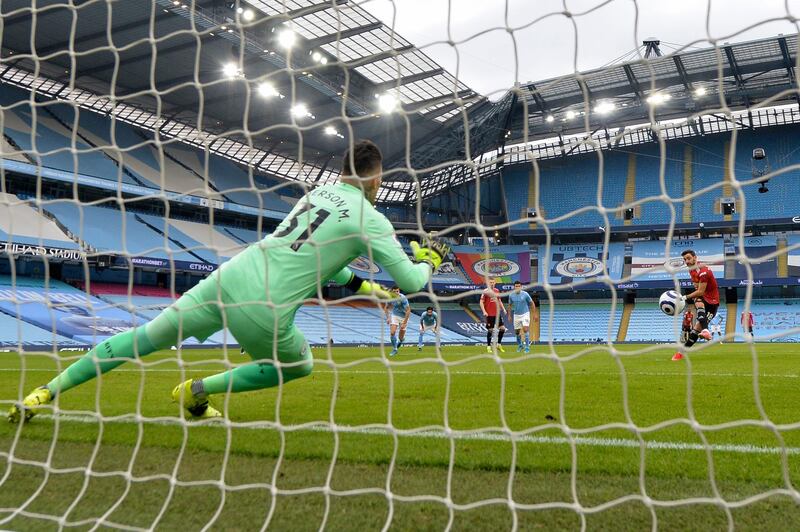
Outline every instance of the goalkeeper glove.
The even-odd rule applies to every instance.
[[[356,293],[358,295],[371,296],[381,300],[387,300],[395,298],[397,296],[378,283],[363,280],[354,274],[346,286]]]
[[[415,241],[410,242],[410,246],[416,262],[426,262],[431,265],[432,271],[436,271],[451,248],[441,240],[426,238],[421,245]]]

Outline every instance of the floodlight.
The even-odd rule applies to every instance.
[[[666,93],[654,93],[646,98],[647,103],[653,105],[657,105],[665,102],[671,99],[671,95]]]
[[[570,120],[576,117],[577,113],[575,111],[569,110],[568,110],[565,115],[568,120]]]
[[[605,101],[599,103],[595,108],[595,112],[599,114],[607,114],[614,110],[615,106],[613,102]]]
[[[378,100],[379,108],[383,113],[390,113],[394,111],[398,106],[398,102],[397,98],[393,95],[389,93],[385,93],[379,96]]]
[[[279,94],[275,87],[271,83],[263,82],[258,85],[257,89],[260,96],[265,97],[265,98],[269,97],[278,96]]]
[[[286,49],[292,48],[295,44],[297,39],[297,35],[293,30],[289,29],[285,29],[278,33],[278,41],[281,46]]]
[[[554,119],[553,115],[547,115],[547,118],[546,116],[545,121],[549,123],[554,121]]]
[[[255,17],[255,14],[253,10],[248,8],[244,10],[241,14],[244,21],[248,22],[252,21]]]
[[[308,108],[305,104],[299,103],[291,107],[291,112],[295,117],[299,118],[303,118],[309,116],[309,112]]]
[[[696,88],[694,92],[694,95],[697,96],[703,96],[707,93],[707,89],[705,87],[699,86],[701,87]]]
[[[226,77],[231,78],[237,77],[240,73],[237,63],[232,62],[224,64],[222,69],[223,73]]]
[[[338,134],[337,130],[332,126],[326,126],[324,130],[324,134],[332,136]]]
[[[320,62],[322,58],[322,55],[318,52],[313,52],[312,55],[312,59],[317,62]]]

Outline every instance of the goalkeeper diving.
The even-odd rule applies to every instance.
[[[417,292],[426,285],[448,251],[447,245],[430,239],[411,243],[414,262],[405,254],[389,221],[373,207],[382,179],[382,156],[378,147],[370,141],[358,141],[344,155],[339,183],[319,187],[305,195],[271,235],[248,247],[190,290],[150,322],[104,340],[48,383],[32,391],[22,402],[11,407],[7,418],[12,422],[29,419],[60,394],[132,360],[181,343],[184,338],[195,337],[201,342],[226,327],[254,362],[201,379],[189,380],[177,385],[171,394],[195,418],[221,417],[222,413],[209,404],[209,396],[229,392],[235,393],[269,388],[309,375],[314,367],[310,347],[294,321],[296,311],[307,298],[321,298],[321,288],[330,280],[351,290],[356,294],[389,300],[393,295],[376,283],[359,278],[346,266],[361,254],[369,257],[386,269],[404,292]]]

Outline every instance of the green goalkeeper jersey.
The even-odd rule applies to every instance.
[[[273,233],[245,250],[221,266],[219,272],[220,284],[226,304],[243,305],[249,314],[272,331],[275,326],[281,329],[291,324],[297,309],[308,298],[321,298],[321,288],[330,280],[344,285],[351,280],[352,273],[346,266],[359,255],[367,256],[387,270],[403,292],[416,292],[426,284],[431,274],[431,267],[425,263],[415,264],[408,258],[395,236],[393,226],[364,196],[361,190],[349,184],[338,183],[320,187],[305,195]],[[262,323],[270,319],[274,323]]]

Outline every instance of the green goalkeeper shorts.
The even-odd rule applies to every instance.
[[[219,285],[219,270],[217,270],[186,293],[164,311],[170,321],[179,331],[179,339],[194,337],[202,342],[215,333],[226,328],[230,331],[241,347],[254,359],[277,359],[283,362],[294,362],[307,356],[306,341],[301,331],[293,324],[292,320],[286,320],[288,313],[293,318],[296,308],[284,309],[280,311],[266,305],[250,303],[240,304],[232,300]]]

